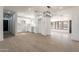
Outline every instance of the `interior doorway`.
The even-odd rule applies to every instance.
[[[8,20],[3,20],[3,31],[8,31]]]
[[[12,33],[13,29],[12,26],[13,28],[13,13],[7,10],[4,10],[3,13],[3,35],[4,39],[10,37],[14,36],[13,35]]]

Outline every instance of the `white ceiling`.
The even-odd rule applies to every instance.
[[[75,7],[73,6],[51,6],[51,8],[49,9],[45,6],[4,6],[4,10],[9,10],[14,11],[18,13],[18,12],[22,12],[28,14],[33,14],[33,12],[38,11],[39,12],[43,12],[48,10],[51,11],[52,15],[53,14],[58,11],[70,8]]]
[[[32,10],[30,11],[35,10],[39,10],[40,11],[49,9],[45,6],[4,6],[4,10],[5,9],[16,11],[21,11],[22,12]],[[53,13],[54,12],[65,9],[70,8],[75,6],[51,6],[50,11],[51,9]]]

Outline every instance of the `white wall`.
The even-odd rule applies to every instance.
[[[28,31],[28,32],[32,32],[32,27],[34,27],[34,25],[32,25],[32,23],[30,24],[30,22],[32,22],[33,21],[34,24],[35,19],[34,19],[34,15],[33,14],[30,14],[30,15],[29,14],[27,15],[27,13],[24,13],[24,12],[17,12],[17,34],[18,32],[27,32]],[[25,21],[25,24],[22,23],[22,21]],[[36,29],[34,28],[34,29]],[[29,24],[30,24],[30,25]],[[34,31],[33,32],[34,32]]]
[[[45,35],[50,35],[50,23],[51,17],[46,17],[48,16],[44,17],[43,18],[41,22],[41,29],[40,27],[41,31],[41,34],[47,36]]]
[[[41,18],[39,17],[36,18],[37,22],[36,23],[37,28],[36,29],[36,33],[39,33],[46,36],[46,35],[50,35],[50,23],[51,17],[46,17],[42,16]]]
[[[25,23],[27,19],[25,20],[25,18],[19,17],[17,17],[17,34],[19,32],[23,32],[27,31],[26,24],[27,23],[23,24],[22,21],[25,21]]]
[[[16,25],[17,19],[17,15],[18,14],[14,13],[11,21],[12,25],[11,27],[12,31],[11,30],[12,34],[14,34],[15,36],[16,32]]]
[[[4,40],[3,39],[3,7],[0,7],[0,41]]]
[[[78,40],[79,42],[79,25],[78,27],[79,23],[79,7],[74,7],[72,8],[67,9],[57,12],[56,14],[61,16],[61,15],[69,17],[69,19],[73,20],[72,21],[72,31],[71,38],[74,40]]]
[[[41,27],[42,23],[41,25],[42,21],[42,18],[40,18],[37,16],[35,16],[35,20],[36,28],[34,30],[35,33],[41,33]]]

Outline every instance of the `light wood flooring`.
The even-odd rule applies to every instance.
[[[56,37],[44,36],[40,34],[30,33],[22,33],[20,34],[15,35],[17,36],[12,36],[4,38],[4,40],[0,42],[0,52],[66,52],[70,51],[68,52],[75,51],[79,51],[79,42],[76,43],[72,42],[75,44],[73,44],[68,45],[67,43],[67,45],[62,42],[58,41],[56,41],[58,40],[54,38]]]

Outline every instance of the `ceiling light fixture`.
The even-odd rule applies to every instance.
[[[47,6],[47,8],[52,8],[49,6]]]

